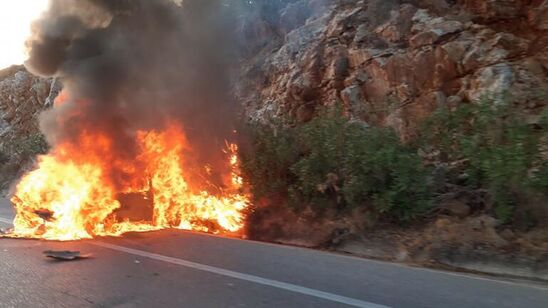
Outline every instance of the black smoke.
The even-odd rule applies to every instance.
[[[227,5],[215,0],[185,0],[179,3],[173,0],[52,0],[48,11],[33,26],[33,36],[27,41],[30,57],[26,64],[27,68],[34,73],[45,76],[54,76],[61,79],[70,96],[69,100],[61,106],[47,111],[41,116],[41,127],[52,147],[61,142],[76,142],[84,131],[91,130],[108,135],[115,141],[117,159],[131,160],[136,154],[135,134],[138,130],[161,129],[168,123],[175,121],[183,126],[194,152],[194,158],[201,164],[213,164],[214,170],[222,170],[224,158],[222,151],[224,142],[231,138],[238,108],[229,91],[229,71],[235,65],[234,48],[234,19],[226,11]],[[123,177],[122,171],[113,170],[113,178]]]

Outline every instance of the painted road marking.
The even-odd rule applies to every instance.
[[[479,280],[494,283],[510,285],[514,286],[525,287],[543,290],[548,290],[547,286],[543,286],[526,281],[515,281],[496,279],[468,274],[463,274],[454,272],[442,271],[426,268],[412,267],[404,264],[390,263],[374,260],[365,259],[356,257],[341,255],[336,255],[341,258],[349,258],[355,260],[359,260],[363,262],[374,263],[378,263],[384,265],[389,265],[397,267],[419,271],[425,271],[437,274],[445,275],[467,279]],[[255,242],[257,244],[264,245],[279,246],[290,249],[295,247],[267,243]],[[0,217],[0,221],[10,225],[13,225],[13,220],[2,217]],[[101,243],[86,242],[90,244],[95,244],[99,246],[104,245],[109,245],[111,244]],[[370,303],[370,306],[364,306],[367,307],[387,307]],[[181,260],[182,261],[194,264],[193,262]],[[314,289],[308,289],[313,291],[322,292]],[[290,286],[294,286],[291,284],[281,283]],[[236,240],[234,239],[228,238],[225,240]],[[212,235],[204,234],[204,236],[210,236]],[[126,247],[116,246],[119,247],[124,248]],[[162,255],[156,255],[163,257]],[[170,257],[164,257],[170,259]],[[172,263],[174,262],[166,261]],[[208,267],[210,266],[202,265]]]
[[[371,308],[387,308],[387,306],[380,305],[356,299],[305,287],[252,275],[228,270],[185,260],[148,252],[102,242],[87,242],[90,244],[105,248],[152,259],[182,266],[212,273],[251,282],[268,286],[293,292],[311,296],[356,307]]]
[[[350,306],[368,308],[387,308],[389,307],[331,293],[305,287],[252,275],[228,270],[216,267],[162,255],[101,242],[86,242],[89,244],[113,250],[169,263],[229,277],[264,285],[293,292],[315,297],[334,302],[345,304]],[[0,222],[12,225],[13,221],[0,216]]]

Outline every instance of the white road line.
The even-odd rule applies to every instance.
[[[221,275],[247,281],[272,287],[319,298],[356,307],[373,308],[387,308],[387,306],[380,305],[360,300],[322,291],[288,283],[282,282],[261,277],[228,270],[185,260],[148,252],[102,242],[87,242],[90,244],[126,253],[182,266]]]
[[[162,255],[101,242],[86,242],[89,244],[134,255],[174,264],[191,268],[216,274],[229,277],[264,285],[293,292],[311,296],[323,299],[356,307],[369,308],[387,308],[389,307],[377,304],[322,291],[301,286],[260,277],[228,270],[220,268]],[[14,221],[1,217],[0,222],[12,225]]]
[[[409,270],[424,271],[467,279],[480,280],[495,283],[531,288],[543,290],[548,290],[548,287],[542,286],[525,281],[521,282],[496,279],[469,274],[463,274],[454,272],[442,271],[433,269],[416,267],[410,266],[403,264],[394,263],[375,260],[365,259],[359,257],[340,255],[336,256],[342,258],[347,258],[364,262],[375,263],[403,268]],[[261,245],[277,246],[292,249],[300,249],[292,246],[285,246],[278,244],[274,244],[259,242],[254,242]],[[13,220],[0,217],[0,222],[7,223],[5,224],[13,225]],[[370,304],[371,306],[364,306],[367,307],[387,307],[382,305]],[[101,246],[102,243],[87,242],[87,243],[94,244]],[[191,263],[193,262],[181,260],[182,261]],[[204,236],[210,236],[212,235],[204,234]],[[227,238],[227,240],[233,240],[235,239]],[[290,283],[285,285],[293,286]],[[116,246],[122,248],[126,247]],[[103,245],[109,245],[108,243]],[[169,256],[164,258],[170,258]],[[172,263],[174,262],[166,261]],[[309,289],[315,291],[317,290]],[[159,255],[157,256],[164,257]]]

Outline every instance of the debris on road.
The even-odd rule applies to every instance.
[[[69,261],[88,258],[92,255],[88,254],[82,254],[78,251],[58,251],[48,250],[43,252],[46,256],[47,257],[59,260],[65,261]]]

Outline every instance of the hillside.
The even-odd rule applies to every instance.
[[[201,63],[192,76],[179,83],[177,70],[169,70],[170,84],[181,97],[187,90],[200,99],[203,91],[224,92],[229,88],[240,107],[240,145],[244,190],[252,195],[253,205],[247,216],[247,238],[346,252],[369,257],[402,262],[548,279],[548,110],[548,1],[404,0],[267,0],[246,2],[237,22],[235,37],[237,48],[229,62],[224,59],[225,54],[213,59],[232,68],[230,86],[213,84],[222,80],[218,67],[209,71],[211,63]],[[36,155],[47,152],[49,146],[40,131],[40,112],[51,107],[62,86],[58,79],[35,77],[20,65],[0,71],[0,189],[5,189],[34,163]],[[207,112],[218,104],[211,99],[203,109],[191,105],[184,115],[196,123],[217,122],[232,112]],[[137,92],[133,83],[123,94],[136,99],[146,112],[162,108],[147,101],[149,93]],[[136,81],[148,82],[144,90],[155,90],[178,103],[158,81],[144,72]],[[138,113],[123,102],[118,113]],[[91,73],[91,79],[103,88],[102,79]],[[165,68],[163,61],[152,61],[154,67]],[[193,116],[196,110],[210,116]],[[199,75],[199,88],[192,81]],[[209,48],[213,43],[197,41]],[[103,119],[104,114],[98,112],[95,119]],[[117,96],[119,89],[108,87]],[[198,137],[211,135],[196,133]]]
[[[290,1],[274,22],[251,16],[244,26],[246,52],[238,78],[236,93],[243,105],[246,120],[266,128],[253,145],[255,153],[268,153],[251,159],[248,168],[253,190],[259,194],[250,226],[252,238],[346,251],[373,257],[409,262],[442,264],[475,270],[530,276],[544,275],[548,253],[546,224],[548,205],[545,198],[526,196],[528,189],[518,183],[547,161],[545,150],[540,155],[511,150],[505,141],[516,124],[533,137],[536,149],[546,149],[546,134],[541,114],[546,111],[548,82],[548,1],[314,1]],[[418,167],[405,179],[405,171],[396,166],[399,160],[386,162],[381,158],[370,158],[375,149],[360,158],[362,162],[348,163],[350,148],[367,146],[367,141],[355,140],[337,150],[341,141],[353,135],[339,122],[317,118],[334,106],[342,106],[342,114],[351,122],[374,128],[379,127],[394,131],[403,144],[412,148],[407,153],[390,139],[379,139],[377,151],[404,151],[404,157],[418,154],[430,173],[422,179]],[[395,176],[393,184],[352,175],[352,168],[374,168],[385,163],[384,179]],[[426,199],[431,209],[421,215],[417,195],[422,187],[431,186],[432,178],[436,184]],[[378,189],[395,193],[390,205],[378,205]],[[430,134],[436,135],[434,143],[417,149],[413,144],[432,139]],[[413,222],[395,223],[410,214],[422,216]],[[521,172],[513,167],[519,158],[528,162]],[[353,201],[356,194],[367,195],[362,203]],[[433,120],[439,125],[425,130],[424,124]],[[440,148],[443,142],[452,143],[449,152]],[[537,181],[546,180],[546,174],[536,173]],[[315,144],[310,138],[323,138],[323,144]],[[468,151],[465,146],[474,143],[476,148]],[[500,159],[501,166],[495,167],[494,159]]]
[[[247,36],[250,56],[243,62],[244,68],[238,94],[244,104],[247,117],[252,120],[286,115],[295,122],[305,122],[311,118],[318,107],[342,104],[350,116],[372,125],[382,125],[394,127],[402,138],[407,138],[413,134],[418,123],[439,106],[453,106],[478,100],[484,92],[498,96],[506,94],[531,114],[531,122],[546,104],[548,57],[548,1],[395,1],[372,1],[294,1],[281,11],[278,24],[265,25],[262,19],[250,20],[246,27],[252,34]],[[276,40],[264,39],[275,36]]]

